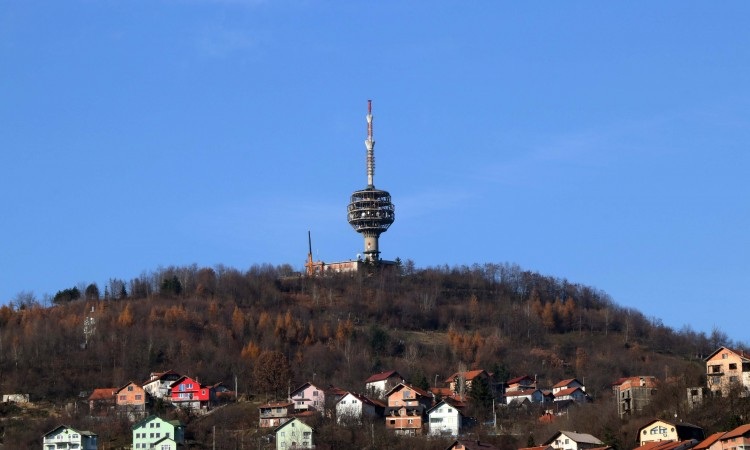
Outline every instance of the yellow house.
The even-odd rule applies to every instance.
[[[704,434],[701,428],[691,424],[685,423],[674,424],[669,422],[657,419],[650,422],[644,426],[639,431],[639,445],[642,446],[648,442],[669,441],[681,441],[693,439],[701,442],[704,438]]]

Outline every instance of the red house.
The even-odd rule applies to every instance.
[[[201,384],[196,380],[187,376],[183,376],[172,384],[170,398],[172,403],[176,406],[189,409],[208,409],[215,396],[213,387]]]

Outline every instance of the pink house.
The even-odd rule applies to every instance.
[[[290,398],[289,400],[294,403],[294,410],[306,410],[323,411],[325,404],[325,391],[312,384],[313,383],[306,382],[291,392]]]
[[[724,434],[718,439],[723,450],[746,448],[750,447],[750,424],[744,424]]]

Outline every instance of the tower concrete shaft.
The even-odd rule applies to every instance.
[[[381,233],[385,232],[395,219],[395,209],[392,203],[390,194],[386,191],[376,189],[374,185],[374,150],[372,104],[368,99],[367,130],[367,138],[364,143],[367,150],[366,161],[367,185],[365,189],[356,191],[352,194],[348,208],[348,221],[353,228],[364,237],[364,251],[365,259],[371,261],[379,261],[379,237]]]

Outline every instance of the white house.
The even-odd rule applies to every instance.
[[[338,401],[335,406],[336,410],[337,423],[341,424],[352,423],[361,424],[364,418],[375,418],[383,416],[385,405],[376,400],[371,399],[365,396],[354,393],[348,393]]]
[[[150,395],[154,398],[159,399],[165,398],[169,399],[171,393],[170,389],[172,384],[183,376],[173,371],[169,370],[168,371],[159,373],[151,373],[149,380],[142,384],[142,388]]]
[[[457,436],[461,434],[463,423],[463,416],[458,407],[447,400],[443,400],[427,411],[429,429],[428,434],[435,436],[444,435]]]
[[[559,431],[543,444],[552,446],[554,450],[580,450],[596,448],[605,446],[605,444],[597,438],[589,434],[566,431]]]
[[[531,403],[544,403],[544,395],[541,390],[537,389],[527,389],[525,390],[511,391],[507,391],[505,397],[507,405],[515,404],[519,404],[527,401]]]
[[[397,371],[386,371],[370,376],[365,382],[365,388],[367,393],[377,397],[382,397],[382,396],[400,383],[404,382],[403,378]]]
[[[302,449],[307,448],[314,448],[312,428],[297,418],[286,422],[275,429],[276,445],[276,450]]]
[[[553,393],[555,403],[556,402],[571,400],[577,402],[584,402],[590,399],[588,396],[580,387],[573,387],[560,390]]]
[[[61,425],[47,433],[43,436],[43,450],[96,450],[98,435],[88,431],[79,431],[68,426]]]

